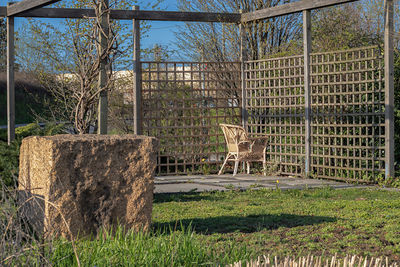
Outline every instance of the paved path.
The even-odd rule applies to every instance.
[[[292,189],[317,188],[320,187],[329,186],[333,188],[365,188],[368,186],[349,184],[339,182],[326,180],[308,179],[289,177],[258,176],[252,175],[238,174],[234,177],[231,175],[199,175],[177,176],[161,176],[155,178],[155,193],[167,193],[190,192],[212,191],[216,190],[223,191],[234,189],[244,190],[250,188],[265,188],[276,189],[277,185],[281,190]]]

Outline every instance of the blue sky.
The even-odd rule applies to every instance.
[[[156,44],[160,44],[164,46],[168,46],[168,49],[175,50],[176,46],[174,44],[175,37],[174,32],[179,28],[177,27],[185,24],[182,22],[172,22],[158,21],[149,22],[152,26],[147,36],[142,39],[142,47],[145,48],[153,47]],[[177,0],[165,0],[159,5],[160,10],[174,11],[178,10],[177,4]],[[140,1],[145,5],[155,1],[147,0]]]
[[[176,31],[179,25],[185,25],[181,22],[167,22],[155,21],[153,22],[149,22],[152,27],[150,31],[145,35],[147,36],[142,36],[141,44],[142,48],[151,48],[156,44],[160,44],[167,47],[171,50],[175,50],[174,42],[175,38],[174,31]],[[160,10],[177,11],[177,0],[163,0],[159,7]],[[154,3],[154,0],[138,0],[140,6],[142,10],[148,10],[147,6]],[[16,18],[15,22],[16,30],[26,25],[26,20],[22,18]],[[44,19],[45,22],[50,22],[56,25],[63,21],[60,19]],[[0,0],[0,5],[5,6],[7,2],[11,2],[11,0]],[[67,0],[61,0],[64,1],[69,1]]]

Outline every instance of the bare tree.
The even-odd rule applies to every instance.
[[[383,44],[383,35],[380,30],[379,23],[374,23],[375,19],[371,19],[379,15],[366,11],[370,8],[364,3],[352,3],[323,9],[319,10],[314,13],[312,24],[313,47],[313,51],[332,51],[378,44]]]
[[[237,61],[239,58],[239,34],[237,25],[233,24],[219,23],[187,23],[176,33],[177,45],[184,54],[186,56],[196,60],[204,59],[210,61]],[[250,23],[246,25],[250,56],[251,59],[258,59],[268,57],[269,55],[288,50],[293,44],[291,41],[297,37],[301,31],[301,16],[297,14],[274,18],[267,20],[262,20]],[[179,9],[184,10],[211,12],[226,12],[253,11],[288,3],[293,2],[293,0],[235,0],[230,1],[220,0],[196,0],[192,1],[186,0],[179,0]]]
[[[72,87],[73,91],[72,96],[76,100],[76,104],[73,109],[75,129],[80,133],[88,133],[95,114],[96,106],[98,98],[101,92],[110,88],[112,72],[112,64],[115,58],[118,54],[118,46],[110,18],[108,6],[108,1],[102,0],[93,0],[92,4],[96,14],[95,18],[91,20],[93,26],[83,39],[88,42],[82,43],[79,35],[75,36],[73,43],[74,52],[79,63],[79,69],[74,73],[78,79],[79,83],[78,87]],[[102,62],[106,62],[108,78],[104,87],[97,86],[99,74]],[[100,20],[105,15],[107,19],[107,29],[101,25]],[[99,39],[100,34],[105,40],[104,44],[100,44]],[[102,48],[100,47],[106,45]]]
[[[21,55],[23,64],[29,64],[30,60],[34,61],[32,71],[38,78],[41,84],[53,96],[53,102],[49,103],[49,110],[54,119],[67,121],[74,125],[74,130],[81,134],[89,132],[90,128],[96,124],[97,104],[100,93],[111,88],[113,63],[121,54],[118,44],[118,36],[115,32],[116,25],[110,18],[109,14],[108,1],[104,0],[91,0],[87,5],[95,10],[96,17],[82,20],[66,20],[67,32],[61,32],[50,26],[35,22],[31,24],[34,34],[35,42],[25,42],[26,54]],[[102,89],[98,85],[100,66],[103,61],[107,62],[106,66],[108,78],[108,82]],[[100,50],[99,36],[104,35],[106,40],[104,48]],[[102,28],[100,22],[102,16],[106,17],[108,28]],[[37,57],[32,59],[32,52],[37,53]]]
[[[49,117],[58,121],[67,121],[74,125],[75,133],[87,133],[92,127],[96,128],[97,122],[97,108],[99,93],[98,82],[99,64],[104,57],[108,58],[107,70],[109,83],[102,90],[108,90],[112,96],[111,89],[114,89],[115,70],[128,69],[132,67],[131,53],[133,45],[130,28],[132,24],[110,19],[108,9],[105,13],[109,27],[103,31],[108,32],[106,49],[101,54],[98,45],[98,34],[102,32],[98,19],[103,15],[98,6],[105,0],[72,0],[59,3],[59,7],[88,8],[96,8],[96,17],[81,19],[66,19],[61,22],[62,27],[55,27],[54,24],[46,23],[42,20],[30,19],[29,27],[19,30],[19,35],[17,41],[18,60],[21,64],[23,69],[33,73],[41,83],[53,96],[53,100],[42,104],[47,105],[48,114],[37,114],[39,120],[46,121]],[[129,9],[138,2],[134,0],[109,0],[109,9]],[[142,34],[148,30],[149,24],[141,23]],[[150,4],[156,7],[159,2]]]

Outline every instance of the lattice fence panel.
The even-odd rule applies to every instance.
[[[277,166],[281,174],[298,175],[304,171],[304,157],[305,151],[304,138],[305,132],[304,121],[304,79],[303,56],[292,56],[294,57],[277,58],[254,61],[245,62],[246,91],[246,108],[248,112],[248,128],[251,135],[257,136],[264,135],[269,136],[269,147],[267,155],[268,164]]]
[[[311,152],[312,156],[311,165],[312,173],[317,177],[350,180],[368,180],[384,171],[385,117],[383,70],[384,64],[382,51],[377,46],[336,52],[311,54],[311,103],[312,107],[311,136]]]
[[[159,62],[142,62],[142,102],[143,130],[144,134],[159,138],[161,146],[158,158],[157,175],[216,172],[227,152],[223,134],[219,127],[219,123],[241,124],[241,116],[240,63]]]

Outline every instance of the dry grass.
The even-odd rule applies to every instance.
[[[400,265],[396,263],[389,263],[387,256],[384,260],[381,258],[373,258],[353,256],[347,256],[342,259],[334,255],[331,259],[322,260],[324,259],[320,256],[315,257],[310,255],[306,257],[301,257],[297,259],[288,257],[280,260],[275,256],[272,260],[270,256],[265,256],[259,257],[255,260],[246,262],[238,262],[227,266],[230,267],[296,267],[397,267]]]
[[[37,202],[30,205],[37,208],[41,206],[39,202],[45,200],[37,196],[33,196],[26,199],[21,204],[20,192],[17,186],[17,179],[14,179],[14,183],[10,186],[4,184],[2,179],[0,179],[0,262],[0,266],[22,266],[29,265],[52,266],[48,256],[53,248],[53,238],[48,238],[44,239],[43,234],[33,227],[25,216],[22,216],[22,207],[31,202]],[[71,243],[78,267],[81,265],[76,250],[75,242],[73,239]],[[41,209],[33,211],[37,213],[44,213]],[[57,208],[53,203],[47,203],[53,207]],[[61,213],[62,218],[67,225],[67,223]]]
[[[43,247],[40,239],[35,231],[31,227],[28,222],[19,216],[19,210],[17,205],[18,197],[18,192],[15,185],[8,186],[3,183],[1,178],[0,181],[1,185],[0,198],[0,234],[1,232],[0,241],[0,265],[25,265],[32,261],[41,263],[45,263],[46,260],[42,253]]]

